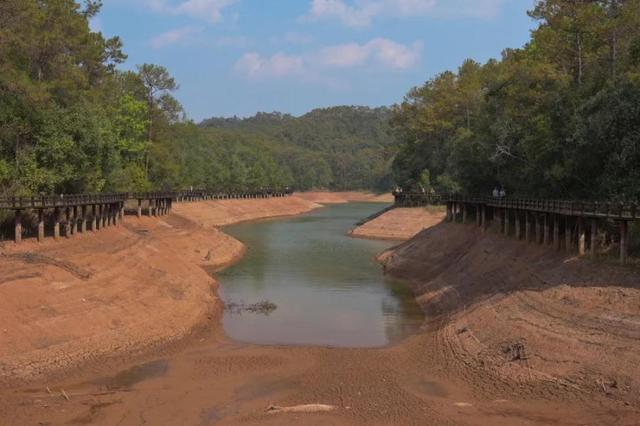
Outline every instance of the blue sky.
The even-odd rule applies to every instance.
[[[154,63],[166,66],[181,85],[176,94],[190,117],[197,121],[212,116],[248,116],[260,111],[279,111],[300,115],[314,108],[338,105],[388,105],[399,102],[410,88],[447,69],[455,69],[467,57],[483,62],[492,57],[498,57],[505,47],[521,47],[527,41],[534,24],[526,14],[534,0],[105,0],[102,12],[91,26],[109,36],[118,35],[123,39],[128,56],[127,69],[142,63]]]

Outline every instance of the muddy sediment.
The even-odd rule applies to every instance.
[[[344,349],[309,347],[259,346],[234,342],[223,335],[219,318],[212,316],[208,330],[178,352],[150,351],[144,363],[125,357],[120,368],[107,370],[89,362],[77,375],[0,390],[0,424],[142,424],[337,424],[436,424],[526,425],[537,424],[635,424],[640,417],[639,377],[640,287],[638,270],[591,262],[477,230],[474,226],[440,223],[434,225],[379,257],[388,272],[411,285],[427,317],[422,332],[393,346],[376,349]],[[127,338],[137,334],[125,332],[141,321],[140,329],[151,328],[154,321],[167,321],[171,328],[179,329],[185,318],[204,318],[218,307],[214,281],[193,265],[219,266],[240,255],[243,245],[211,227],[229,217],[206,203],[181,204],[167,219],[126,220],[126,226],[105,231],[82,241],[37,246],[30,250],[64,262],[62,268],[45,261],[42,272],[17,257],[1,258],[3,276],[14,277],[0,284],[0,314],[13,325],[26,324],[23,331],[63,337],[67,324],[76,323],[76,340],[90,347],[98,342],[85,340],[84,327],[107,338],[111,325],[103,316],[110,300],[120,308],[117,312],[133,322],[119,325]],[[326,412],[271,412],[269,406],[290,407],[321,403],[335,408]],[[17,333],[5,333],[0,350],[16,344],[30,354],[37,352],[31,340],[19,341]],[[81,296],[83,284],[98,296],[85,299],[93,304],[83,312]],[[243,214],[242,201],[223,207],[246,220],[257,219]],[[315,207],[297,198],[288,211]],[[77,311],[72,320],[55,320],[57,314]],[[57,296],[51,289],[74,289],[67,297]],[[273,205],[272,216],[291,214]],[[219,248],[210,252],[210,241],[219,241]],[[146,248],[149,253],[142,258],[138,252]]]

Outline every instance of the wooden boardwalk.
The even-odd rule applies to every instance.
[[[469,223],[473,218],[477,226],[485,230],[495,224],[504,235],[529,242],[552,247],[557,250],[577,251],[581,255],[585,255],[588,251],[591,257],[595,257],[599,242],[599,229],[609,228],[613,222],[619,230],[617,240],[620,250],[620,263],[625,264],[628,258],[629,234],[629,223],[640,219],[640,211],[636,202],[622,203],[529,199],[463,196],[456,194],[434,194],[394,192],[396,206],[411,207],[439,204],[447,206],[447,221]]]
[[[124,216],[127,204],[136,203],[134,212],[139,218],[144,212],[149,216],[161,216],[169,213],[174,202],[190,202],[204,200],[284,197],[292,194],[289,189],[281,190],[262,189],[253,191],[217,191],[195,190],[176,192],[153,192],[94,194],[83,194],[30,197],[0,197],[0,210],[13,210],[15,227],[14,234],[14,242],[21,243],[24,234],[23,219],[26,214],[34,214],[37,218],[37,241],[44,241],[46,234],[45,224],[50,223],[52,228],[52,238],[57,239],[63,236],[68,238],[77,233],[95,232],[106,227],[118,225]]]

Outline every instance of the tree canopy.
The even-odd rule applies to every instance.
[[[211,118],[202,122],[201,127],[211,129],[224,129],[255,137],[259,135],[267,141],[280,167],[290,175],[298,189],[324,188],[337,190],[358,189],[372,189],[385,190],[390,189],[392,182],[390,170],[391,159],[395,153],[395,144],[389,133],[388,121],[392,111],[388,108],[376,108],[342,106],[315,110],[300,117],[279,113],[260,113],[250,118]]]
[[[468,58],[457,70],[440,73],[419,87],[411,89],[401,104],[389,108],[341,107],[318,109],[299,117],[278,113],[261,113],[249,118],[211,118],[197,125],[189,120],[174,94],[179,85],[168,70],[157,64],[139,64],[134,72],[118,68],[127,58],[119,37],[107,38],[89,28],[89,20],[100,12],[101,0],[3,0],[0,4],[0,192],[8,195],[165,189],[291,186],[300,189],[388,189],[396,183],[404,187],[487,194],[495,185],[504,185],[511,195],[596,199],[640,199],[640,0],[537,0],[529,14],[539,23],[525,47],[505,50],[500,59],[480,64]]]
[[[394,178],[406,188],[418,187],[426,173],[430,187],[443,191],[462,191],[470,193],[488,193],[495,185],[504,185],[511,194],[537,196],[594,199],[640,199],[640,0],[538,0],[529,14],[540,24],[524,48],[505,50],[501,59],[480,64],[468,59],[455,71],[441,73],[408,93],[403,103],[394,108],[392,122],[393,133],[402,146],[393,164]]]

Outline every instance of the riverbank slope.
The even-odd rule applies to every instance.
[[[473,226],[438,224],[381,256],[391,274],[409,280],[427,316],[424,331],[392,347],[369,349],[347,349],[299,346],[261,346],[235,342],[225,337],[219,316],[208,322],[207,330],[177,352],[156,351],[142,361],[129,361],[117,368],[101,365],[82,369],[74,376],[0,391],[0,424],[164,424],[204,425],[217,424],[280,425],[285,424],[350,425],[426,424],[430,425],[635,424],[640,415],[635,392],[637,336],[637,273],[618,268],[600,270],[578,259],[556,255],[494,235],[481,235]],[[159,232],[175,232],[189,238],[211,238],[199,224],[209,219],[196,204],[184,205],[181,212],[163,220],[149,219],[146,227],[134,229],[156,241]],[[203,261],[209,256],[207,245],[162,246],[152,243],[159,250],[168,252],[153,266],[164,273],[167,263],[182,263],[190,255],[190,266]],[[318,403],[330,405],[331,411],[317,412],[268,410],[273,405],[287,407]],[[592,351],[575,352],[584,342],[594,342]],[[597,346],[603,350],[604,362],[594,359]],[[581,290],[577,294],[563,290],[563,286]],[[613,359],[620,352],[623,362]],[[188,232],[189,225],[200,231]],[[581,353],[586,361],[582,369]]]
[[[446,215],[443,209],[438,207],[419,207],[415,208],[393,208],[353,229],[348,234],[354,237],[378,239],[401,240],[406,240],[414,236],[420,232],[441,222]]]
[[[390,203],[394,201],[393,195],[389,193],[378,194],[369,192],[359,192],[351,191],[337,192],[315,191],[304,192],[296,193],[297,197],[320,204],[341,204],[351,202],[367,202]]]
[[[30,240],[18,246],[11,243],[3,244],[0,255],[0,384],[33,380],[65,372],[78,365],[95,363],[107,358],[129,357],[177,342],[212,320],[220,322],[221,306],[217,294],[217,284],[201,267],[218,268],[237,260],[244,252],[243,244],[220,231],[215,227],[248,220],[298,214],[317,208],[317,204],[295,197],[253,200],[223,200],[176,204],[172,214],[161,218],[138,218],[127,216],[122,226],[107,228],[95,234],[78,235],[58,242],[47,240],[43,245]]]
[[[640,273],[637,269],[591,261],[506,238],[496,233],[484,233],[474,225],[443,223],[421,232],[416,237],[379,256],[388,274],[412,283],[418,301],[426,315],[425,327],[429,330],[434,360],[441,365],[446,365],[451,375],[466,379],[470,384],[487,395],[509,393],[553,396],[560,388],[564,397],[571,395],[577,399],[607,398],[620,408],[640,405]]]

